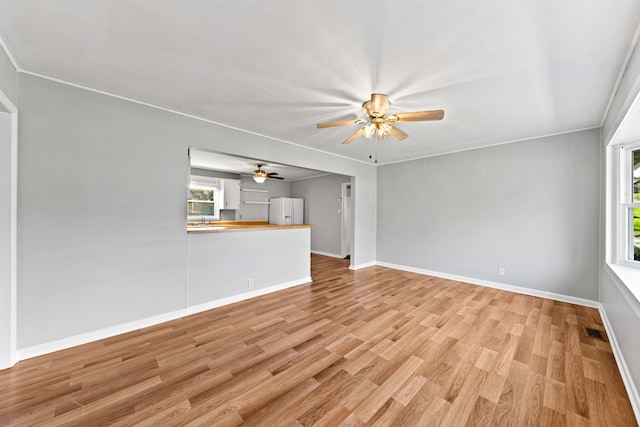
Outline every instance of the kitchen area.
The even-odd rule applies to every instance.
[[[310,254],[312,250],[312,236],[314,211],[321,227],[328,236],[339,235],[343,232],[341,222],[342,201],[338,189],[331,194],[331,214],[324,213],[327,203],[322,197],[323,191],[307,191],[306,186],[318,180],[317,187],[326,188],[327,179],[337,182],[330,187],[339,189],[340,181],[350,182],[350,178],[320,171],[308,170],[224,155],[190,148],[190,176],[187,203],[188,263],[188,304],[195,312],[297,285],[310,282]],[[335,256],[340,257],[340,241],[333,242]]]

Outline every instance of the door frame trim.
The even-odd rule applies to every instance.
[[[8,286],[10,287],[9,314],[10,329],[9,334],[8,353],[8,364],[0,363],[0,369],[4,369],[9,368],[17,363],[17,205],[18,157],[17,153],[18,147],[18,109],[8,97],[0,89],[0,103],[6,111],[0,112],[0,114],[9,114],[10,118],[10,149],[11,155],[9,176],[10,186],[10,274]],[[3,281],[0,285],[4,286],[6,285]],[[7,343],[1,343],[3,348]]]

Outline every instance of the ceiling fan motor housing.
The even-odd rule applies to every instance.
[[[386,112],[387,112],[391,105],[388,99],[388,96],[383,94],[372,94],[371,99],[363,103],[362,107],[365,114],[369,117],[378,118],[383,117]]]

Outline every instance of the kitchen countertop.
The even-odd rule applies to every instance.
[[[196,223],[192,224],[187,224],[187,232],[191,234],[229,232],[268,230],[274,230],[300,228],[311,228],[314,226],[310,224],[296,224],[282,225],[270,224],[266,221],[243,221],[233,222],[230,221],[226,222],[215,222],[207,224]]]

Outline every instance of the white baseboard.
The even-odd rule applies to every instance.
[[[352,270],[357,270],[373,266],[378,265],[378,264],[374,261],[371,262],[357,265],[352,265],[348,268]]]
[[[462,282],[503,290],[527,295],[539,297],[595,308],[599,308],[600,304],[596,301],[571,296],[533,289],[516,286],[480,279],[428,270],[417,268],[382,262],[376,262],[377,265],[390,268],[422,274]]]
[[[186,309],[186,315],[194,314],[230,304],[264,295],[300,285],[313,282],[312,281],[311,277],[304,278],[264,288],[258,289],[244,293],[220,299],[197,305],[191,306]]]
[[[640,425],[640,394],[634,383],[628,366],[621,350],[618,344],[615,334],[602,305],[600,305],[599,310],[613,353],[630,400],[637,421]]]
[[[17,360],[23,360],[58,351],[118,335],[151,326],[215,308],[274,292],[311,282],[311,276],[240,294],[166,313],[98,330],[76,335],[17,350]]]
[[[54,352],[110,337],[173,320],[185,316],[186,314],[184,309],[174,311],[130,322],[68,337],[29,347],[18,349],[18,360],[23,360]]]
[[[310,252],[314,254],[326,256],[335,258],[344,259],[344,257],[340,255],[336,254],[329,253],[320,251],[311,250]]]

